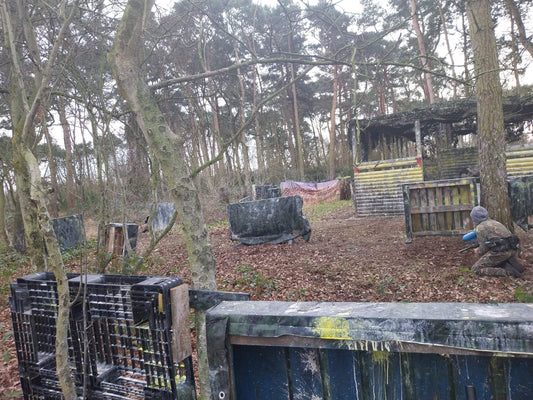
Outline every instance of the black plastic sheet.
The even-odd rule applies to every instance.
[[[509,179],[508,183],[512,220],[525,231],[529,230],[528,217],[529,215],[533,215],[533,176],[523,176]]]
[[[76,247],[85,243],[86,239],[83,218],[84,217],[80,214],[53,219],[51,220],[54,232],[58,241],[61,252],[63,252]]]
[[[311,227],[308,221],[302,213],[303,199],[299,196],[287,196],[254,201],[248,201],[231,204],[227,206],[230,228],[230,236],[232,240],[239,241],[241,244],[252,245],[269,243],[274,244],[288,242],[301,236],[306,242],[310,239]]]

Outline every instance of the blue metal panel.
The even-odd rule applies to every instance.
[[[506,358],[505,373],[508,378],[507,386],[508,396],[509,399],[531,399],[533,396],[533,358]]]
[[[464,388],[467,386],[473,386],[476,392],[477,400],[497,400],[492,398],[492,390],[489,377],[490,377],[490,357],[466,356],[453,356],[452,360],[454,367],[455,374],[453,382],[458,390],[458,399],[464,399],[466,395],[463,389],[462,393],[460,388]]]
[[[357,400],[362,399],[362,390],[360,378],[361,374],[360,369],[359,356],[360,352],[333,349],[327,351],[327,362],[329,373],[329,384],[331,399],[342,400]]]
[[[363,352],[360,354],[361,368],[361,381],[363,389],[363,399],[378,400],[387,400],[402,399],[402,381],[400,363],[400,358],[398,353],[394,353],[378,351],[372,352]]]
[[[249,400],[271,400],[275,399],[284,400],[289,400],[289,387],[287,366],[286,359],[286,349],[279,347],[247,346],[233,346],[234,380],[236,399]]]
[[[290,376],[290,389],[293,400],[323,399],[322,370],[320,363],[318,350],[313,348],[288,348],[288,353]]]
[[[477,400],[531,400],[533,396],[533,358],[522,358],[491,356],[453,355],[372,351],[358,351],[342,349],[319,350],[312,348],[245,346],[233,346],[233,357],[236,400],[282,399],[301,400],[313,399],[354,400],[399,400],[403,399],[432,400],[466,400],[466,386],[474,386]]]
[[[401,353],[403,390],[403,398],[424,399],[454,399],[454,386],[449,384],[453,381],[449,377],[453,374],[450,363],[449,357],[433,354],[407,353]]]

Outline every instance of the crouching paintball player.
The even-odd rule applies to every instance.
[[[509,276],[520,277],[524,269],[517,257],[519,250],[519,238],[511,233],[504,225],[497,221],[490,219],[488,215],[488,211],[483,206],[477,206],[472,209],[470,216],[474,224],[479,246],[474,251],[480,256],[479,260],[471,267],[472,271],[479,275],[500,276]]]

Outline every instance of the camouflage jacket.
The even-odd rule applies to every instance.
[[[485,243],[493,239],[510,237],[512,234],[504,225],[499,222],[495,220],[490,219],[486,219],[479,224],[475,228],[479,245],[478,254],[482,255],[486,253],[490,250],[489,246]]]

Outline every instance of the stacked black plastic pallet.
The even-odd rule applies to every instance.
[[[112,275],[68,275],[72,305],[70,313],[68,345],[71,370],[79,395],[89,399],[195,399],[191,356],[182,360],[174,360],[172,348],[172,320],[170,296],[171,289],[182,284],[181,279],[173,278]],[[57,287],[53,274],[42,272],[23,277],[12,283],[10,303],[22,388],[25,400],[48,399],[61,399],[61,394],[55,366],[55,347],[57,304]]]

